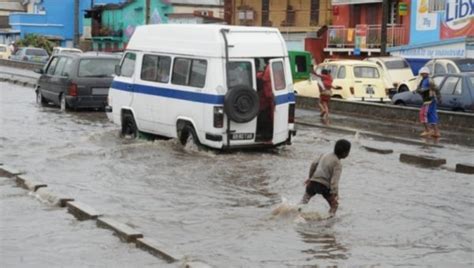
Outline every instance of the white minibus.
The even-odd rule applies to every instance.
[[[291,143],[291,136],[295,134],[294,124],[295,102],[289,59],[284,39],[276,28],[215,25],[162,24],[141,26],[137,27],[128,44],[120,64],[116,68],[116,75],[109,91],[108,105],[106,111],[109,119],[121,126],[121,135],[135,137],[141,132],[172,138],[178,138],[183,145],[192,140],[196,144],[218,149],[225,149],[266,146],[271,147]]]

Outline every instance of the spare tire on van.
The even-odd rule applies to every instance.
[[[248,122],[252,120],[258,115],[259,109],[259,99],[258,95],[256,91],[244,85],[239,85],[229,89],[227,93],[224,98],[224,110],[228,117],[233,121],[239,123],[244,123]]]

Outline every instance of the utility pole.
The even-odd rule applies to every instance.
[[[150,22],[150,8],[151,10],[150,4],[150,0],[146,0],[145,5],[145,24],[149,24]]]
[[[387,46],[387,32],[388,16],[390,4],[390,0],[383,0],[382,5],[382,15],[381,34],[381,53],[382,57],[387,55],[387,50],[386,52]]]
[[[79,45],[79,37],[80,39],[79,32],[79,0],[74,0],[74,33],[73,46],[77,48]]]

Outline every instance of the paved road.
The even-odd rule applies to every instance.
[[[449,166],[471,159],[474,151],[471,147],[446,144],[443,148],[416,146],[387,141],[380,141],[329,130],[299,126],[293,145],[263,152],[238,152],[227,154],[183,148],[174,141],[121,140],[118,136],[118,128],[106,120],[105,114],[98,112],[60,113],[56,107],[38,107],[32,89],[0,83],[0,162],[23,170],[55,191],[63,193],[103,211],[107,215],[133,227],[152,239],[174,246],[190,260],[204,261],[217,267],[287,267],[311,265],[327,266],[368,265],[393,266],[473,266],[473,175],[463,175],[440,169],[424,169],[398,162],[398,153],[420,153],[447,158]],[[94,228],[87,222],[77,222],[64,211],[51,208],[5,181],[1,184],[0,206],[2,213],[0,228],[2,266],[29,266],[28,252],[33,252],[35,264],[46,266],[68,266],[69,262],[57,251],[61,247],[68,249],[64,254],[72,257],[71,266],[83,266],[93,262],[98,266],[144,266],[151,263],[160,266],[160,260],[148,257],[116,239],[108,231]],[[293,209],[303,193],[302,183],[307,174],[310,161],[320,154],[331,150],[335,141],[341,138],[352,140],[353,146],[350,157],[344,161],[343,177],[341,181],[341,206],[335,219],[324,221],[316,220],[327,213],[327,205],[318,196],[304,209],[310,217],[303,221]],[[361,145],[395,149],[394,155],[380,155],[366,152]],[[299,117],[316,118],[318,114],[298,111]],[[275,208],[287,207],[287,213],[273,215]],[[80,257],[88,252],[92,252],[88,261]],[[337,124],[338,117],[334,117],[333,124]]]

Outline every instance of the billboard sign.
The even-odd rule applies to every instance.
[[[380,0],[332,0],[331,3],[333,5],[346,5],[359,4],[376,3],[381,3],[384,1]]]
[[[444,40],[452,38],[470,36],[474,36],[474,8],[473,1],[467,0],[447,0],[446,2],[444,18],[443,22],[441,23],[440,34],[440,38]]]

